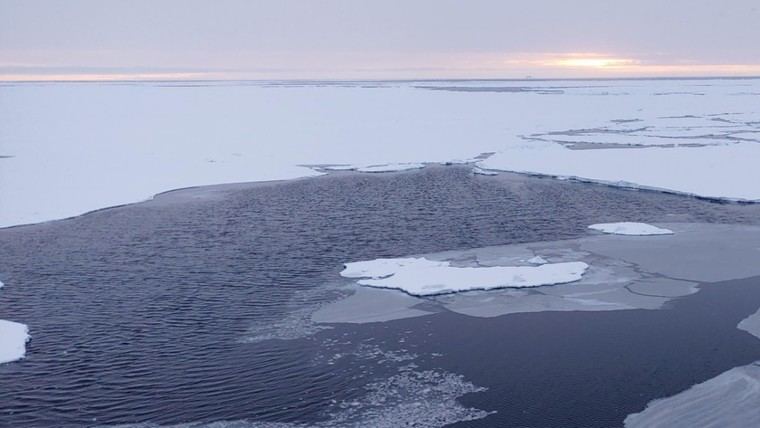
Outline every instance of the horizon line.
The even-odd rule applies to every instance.
[[[0,74],[0,84],[21,84],[28,83],[32,84],[47,83],[153,83],[170,82],[194,82],[201,83],[224,82],[355,82],[448,82],[499,81],[610,81],[629,80],[633,81],[652,80],[747,80],[760,79],[760,74],[756,75],[736,75],[670,76],[625,76],[615,77],[611,76],[585,77],[485,77],[481,78],[473,77],[447,78],[443,77],[407,78],[307,78],[176,78],[168,78],[153,77],[149,78],[81,79],[4,79]]]

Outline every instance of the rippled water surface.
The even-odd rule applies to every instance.
[[[537,313],[481,319],[448,313],[386,323],[322,326],[309,322],[310,307],[338,298],[339,273],[343,262],[511,243],[571,238],[584,235],[588,224],[606,221],[684,221],[758,223],[760,210],[754,205],[718,204],[685,197],[504,174],[497,177],[473,176],[467,167],[429,167],[421,171],[387,174],[339,174],[307,180],[171,192],[147,203],[104,210],[66,221],[0,230],[0,279],[7,285],[0,293],[0,318],[28,324],[33,338],[24,361],[0,366],[0,426],[83,426],[146,422],[172,424],[195,421],[242,420],[314,424],[334,420],[360,425],[365,412],[380,414],[391,398],[367,398],[373,386],[385,380],[401,398],[419,382],[442,382],[461,393],[463,405],[497,414],[461,425],[560,426],[569,421],[605,427],[654,398],[653,391],[677,391],[734,366],[760,358],[760,346],[737,332],[735,323],[760,304],[760,295],[746,282],[727,287],[724,293],[701,293],[676,304],[672,311],[628,311],[609,313]],[[717,308],[730,315],[721,322],[692,324],[699,314]],[[584,415],[566,402],[573,395],[575,405],[598,404]],[[654,339],[643,334],[667,323],[671,326]],[[635,337],[620,335],[618,326],[627,326]],[[673,344],[645,352],[654,342]],[[687,355],[705,355],[677,365]],[[690,327],[700,335],[680,335]]]

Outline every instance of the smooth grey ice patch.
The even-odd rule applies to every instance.
[[[758,311],[743,320],[738,324],[737,328],[745,331],[759,338],[760,338],[760,308]]]
[[[402,293],[390,293],[384,290],[362,287],[356,287],[353,295],[321,308],[312,314],[312,321],[319,323],[356,323],[379,322],[405,318],[417,317],[431,314],[432,312],[414,308],[425,301]]]
[[[714,282],[760,275],[760,227],[749,226],[684,223],[657,224],[672,230],[673,234],[657,236],[641,236],[597,235],[569,240],[487,247],[419,255],[389,261],[385,267],[371,274],[378,278],[391,277],[399,260],[423,259],[433,266],[469,267],[476,268],[506,266],[536,266],[539,257],[550,264],[581,261],[589,266],[580,279],[574,282],[529,288],[480,291],[431,296],[418,299],[411,296],[400,305],[393,304],[383,309],[383,320],[392,317],[394,313],[406,316],[408,309],[421,310],[412,302],[426,303],[425,311],[436,312],[436,307],[471,316],[490,317],[523,312],[558,311],[598,311],[640,309],[660,309],[672,300],[698,292],[698,282]],[[350,304],[360,306],[370,304],[359,302],[364,298],[359,293]],[[399,293],[393,290],[376,290],[378,294]],[[383,264],[371,266],[376,270]]]
[[[752,226],[709,224],[663,224],[675,234],[664,236],[646,236],[633,239],[614,236],[600,236],[579,240],[580,248],[593,253],[602,254],[634,264],[641,270],[679,279],[707,282],[715,282],[752,277],[760,275],[760,227]]]
[[[650,402],[642,412],[630,415],[625,420],[625,428],[743,428],[760,426],[760,361],[749,365],[734,368],[674,396]]]

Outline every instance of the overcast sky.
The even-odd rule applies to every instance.
[[[335,0],[0,0],[0,79],[52,76],[57,78],[144,77],[346,78],[521,77],[647,76],[652,75],[760,75],[760,0],[518,0],[389,0],[383,1]]]

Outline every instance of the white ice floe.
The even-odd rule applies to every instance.
[[[433,253],[413,258],[382,259],[348,264],[342,276],[392,281],[398,270],[414,272],[416,265],[438,273],[454,268],[485,269],[499,267],[506,268],[524,265],[537,255],[552,262],[583,262],[589,266],[578,281],[539,288],[506,288],[495,290],[444,294],[422,298],[381,289],[361,289],[346,299],[324,305],[312,318],[317,323],[347,322],[352,323],[374,322],[421,316],[445,310],[476,317],[492,317],[516,313],[551,311],[605,311],[661,308],[674,298],[698,293],[699,284],[760,276],[760,227],[735,225],[670,223],[661,225],[675,232],[667,238],[669,245],[662,245],[661,239],[637,239],[611,234],[595,234],[572,240],[517,244]],[[760,316],[753,316],[738,325],[751,333],[760,329]],[[420,274],[419,278],[406,279],[419,285],[430,283],[433,277]]]
[[[492,169],[571,177],[617,185],[651,188],[718,198],[760,200],[760,168],[756,168],[760,144],[746,140],[742,143],[730,135],[751,136],[760,130],[755,92],[760,92],[760,80],[715,80],[666,81],[544,82],[436,82],[436,91],[414,82],[374,82],[370,88],[348,82],[340,85],[233,83],[178,85],[151,82],[128,84],[6,84],[0,90],[0,227],[64,218],[105,207],[140,201],[164,191],[193,186],[241,182],[279,180],[318,175],[322,172],[301,165],[343,165],[342,169],[364,169],[368,172],[407,169],[428,163],[455,163],[488,152],[498,153],[480,164],[479,173]],[[525,140],[520,136],[543,138],[580,135],[569,139],[619,145],[660,143],[721,144],[707,147],[571,150],[558,143]],[[698,86],[702,97],[683,95]]]
[[[646,223],[630,222],[619,222],[615,223],[603,223],[591,225],[587,228],[599,231],[604,233],[622,235],[666,235],[673,234],[673,231],[664,228],[660,228]]]
[[[696,385],[685,391],[674,396],[653,401],[642,412],[630,415],[625,420],[625,428],[691,428],[695,427],[706,428],[739,428],[760,426],[760,362],[729,370],[712,379]]]
[[[589,266],[583,262],[570,262],[547,264],[534,266],[455,267],[446,261],[434,261],[423,258],[396,258],[348,263],[340,275],[351,278],[365,278],[359,280],[357,284],[374,287],[398,289],[417,296],[434,295],[473,290],[487,290],[499,288],[518,288],[567,283],[579,280]]]
[[[10,321],[0,320],[0,363],[6,363],[24,358],[26,351],[26,344],[29,339],[28,328],[26,325]]]
[[[542,257],[540,256],[535,256],[527,260],[528,263],[537,264],[545,264],[549,262]]]

